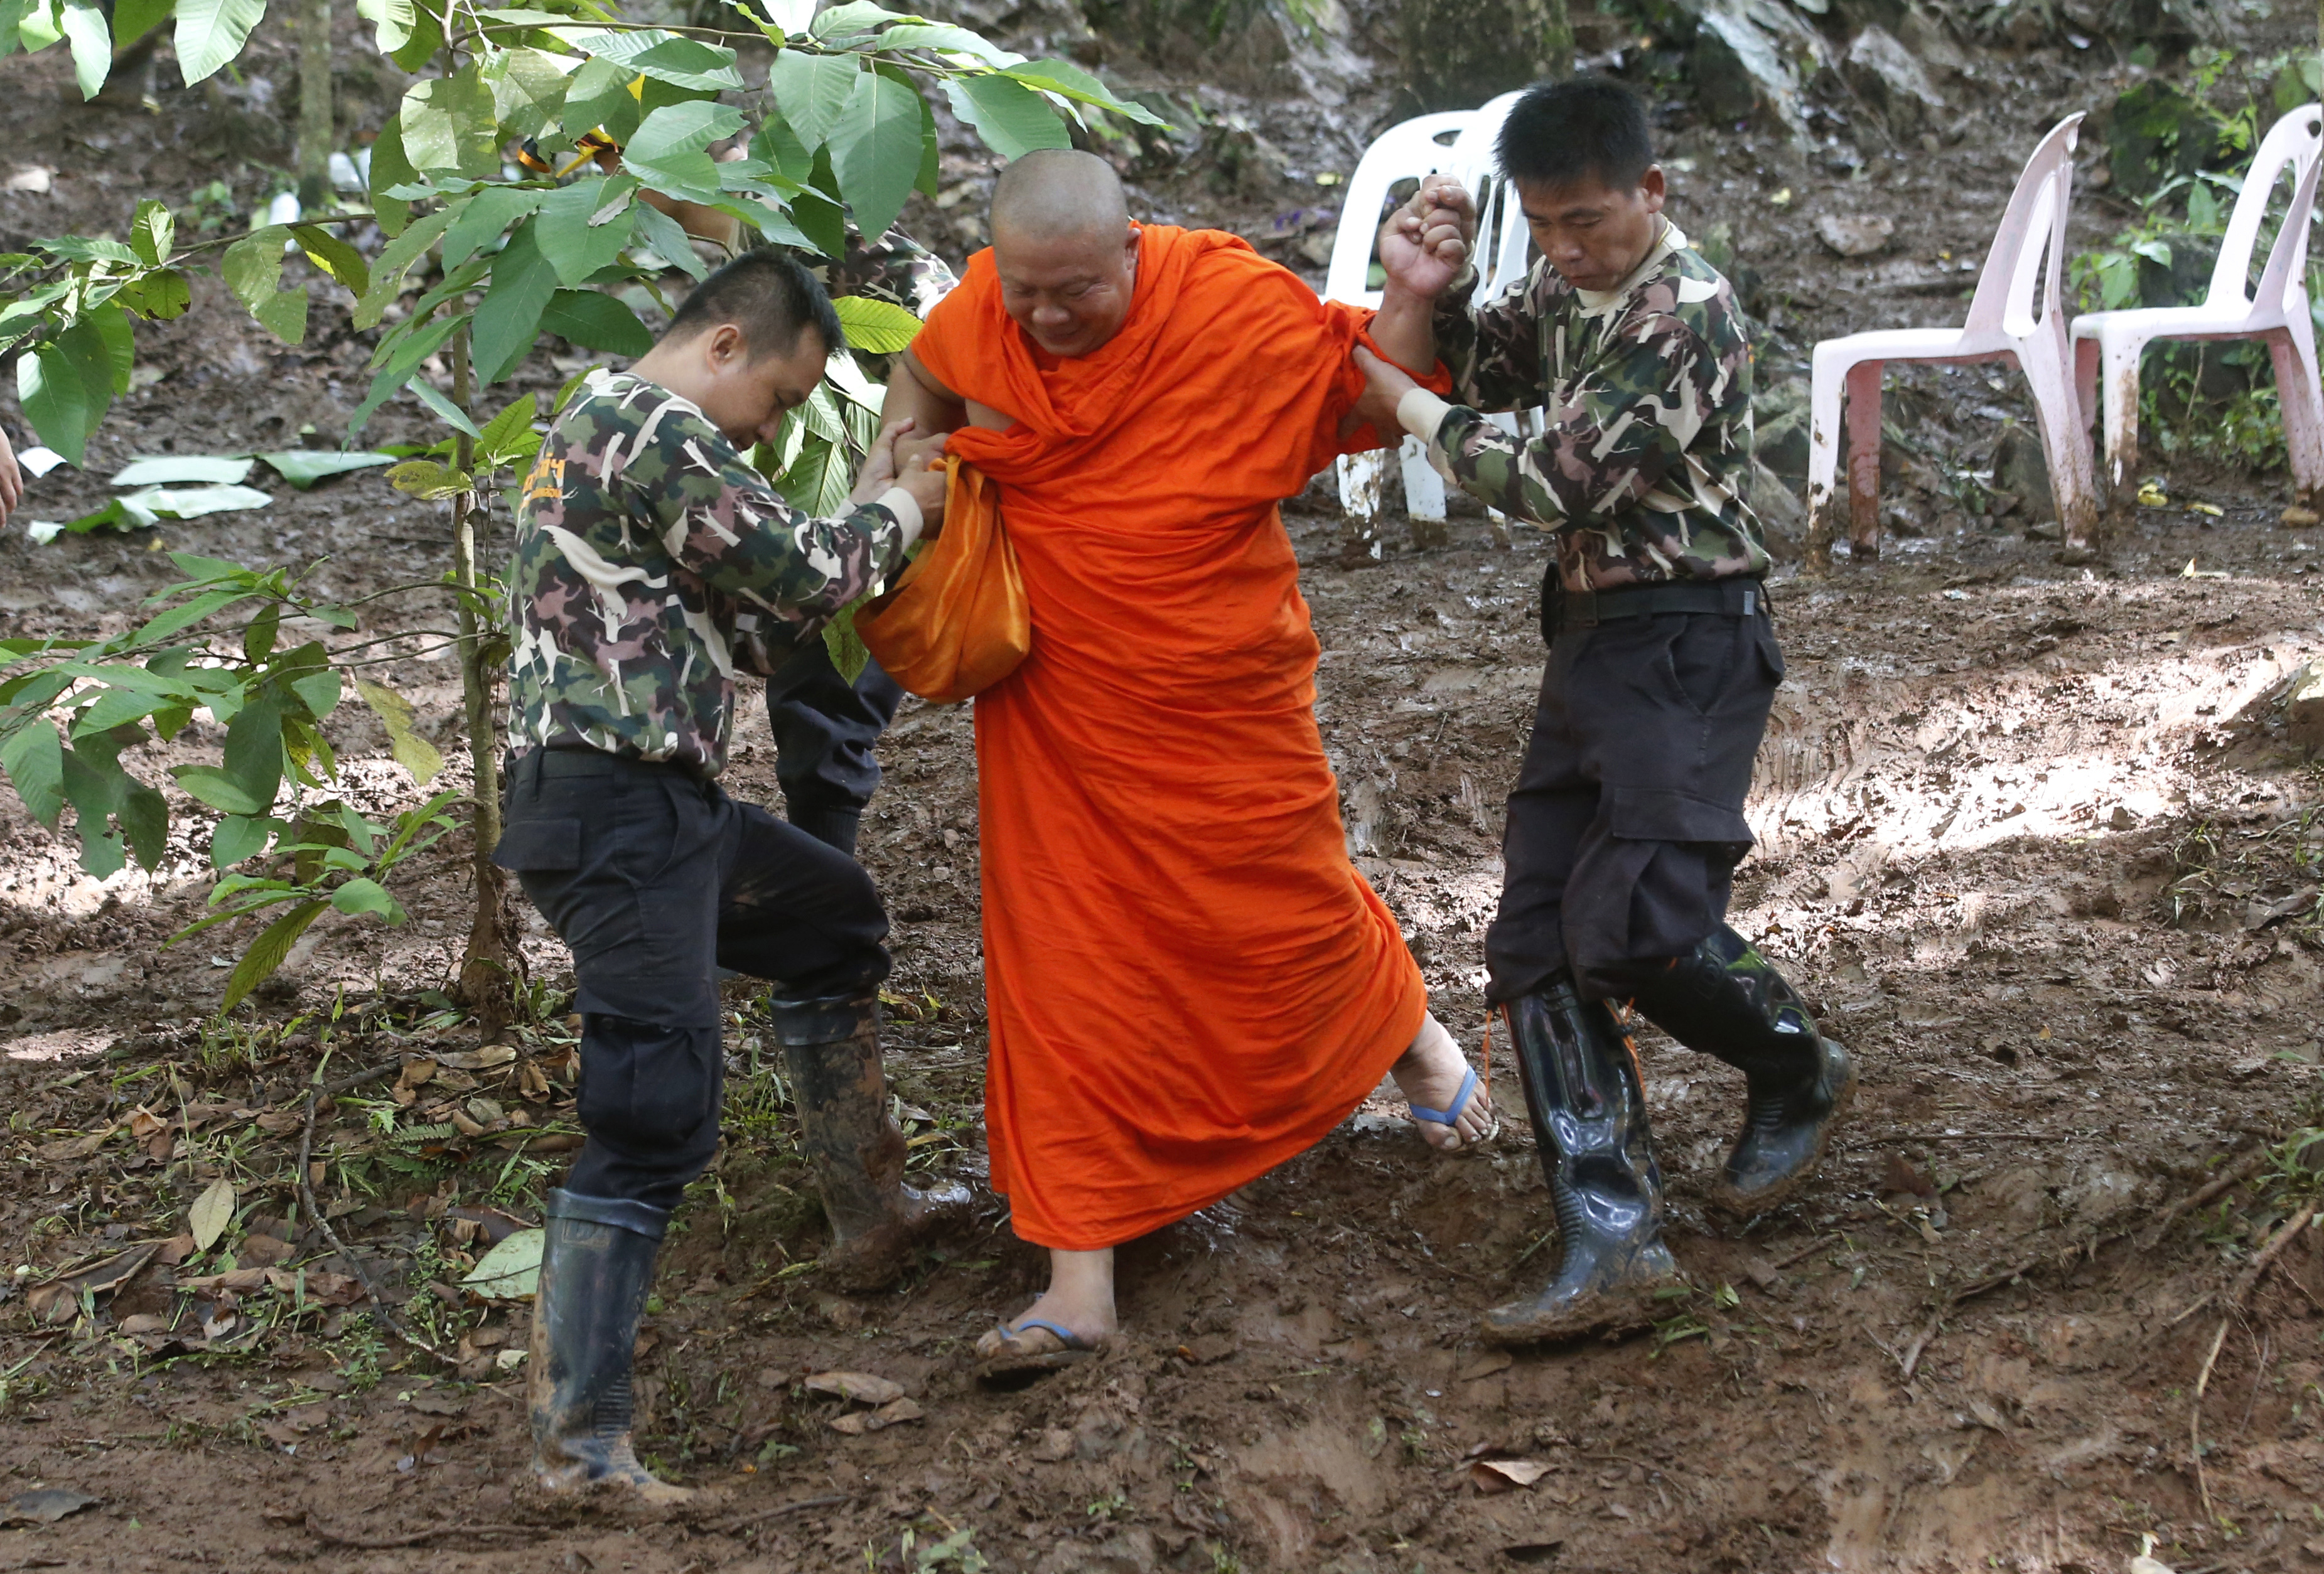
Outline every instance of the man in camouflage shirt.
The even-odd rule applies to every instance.
[[[1557,556],[1542,603],[1550,654],[1528,750],[1508,806],[1501,906],[1486,938],[1489,1000],[1509,1029],[1555,1210],[1563,1257],[1545,1291],[1485,1314],[1485,1333],[1506,1341],[1557,1339],[1645,1325],[1677,1269],[1661,1238],[1662,1199],[1637,1061],[1613,1003],[1624,999],[1680,1042],[1745,1072],[1748,1113],[1712,1195],[1738,1212],[1764,1210],[1810,1174],[1855,1088],[1853,1065],[1762,954],[1724,923],[1733,870],[1753,842],[1741,811],[1782,666],[1762,583],[1770,565],[1745,487],[1751,459],[1751,352],[1729,286],[1662,213],[1665,191],[1640,104],[1618,84],[1584,78],[1528,89],[1505,119],[1496,151],[1542,255],[1528,277],[1499,299],[1472,308],[1474,207],[1456,181],[1433,175],[1381,234],[1388,281],[1374,338],[1401,365],[1425,365],[1441,352],[1461,403],[1443,400],[1382,360],[1357,352],[1373,384],[1365,409],[1420,437],[1445,475],[1493,507],[1555,533]],[[1540,436],[1512,437],[1484,413],[1541,407]]]
[[[765,673],[890,571],[944,504],[944,479],[920,447],[883,433],[842,518],[814,519],[791,507],[742,461],[735,445],[766,439],[816,384],[843,333],[824,289],[795,258],[758,252],[710,274],[686,300],[663,339],[627,373],[595,372],[558,416],[520,492],[511,581],[511,766],[496,861],[510,869],[573,953],[582,1023],[578,1113],[586,1140],[549,1203],[530,1365],[535,1477],[550,1491],[606,1486],[663,1501],[677,1493],[640,1466],[629,1439],[630,1351],[669,1213],[716,1151],[724,1058],[716,971],[722,965],[773,981],[769,1035],[785,1048],[807,1150],[834,1230],[825,1276],[844,1289],[891,1281],[921,1230],[965,1215],[968,1195],[957,1184],[919,1192],[901,1184],[906,1144],[889,1116],[875,1031],[888,923],[869,878],[851,858],[716,787],[732,735],[735,673]]]

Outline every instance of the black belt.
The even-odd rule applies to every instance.
[[[699,774],[687,765],[667,761],[654,761],[614,754],[588,746],[549,745],[512,757],[506,766],[506,774],[512,778],[529,767],[541,778],[607,777],[633,771],[672,772],[700,780]]]
[[[1637,585],[1596,592],[1563,593],[1554,603],[1560,627],[1590,627],[1611,620],[1679,612],[1750,617],[1766,612],[1768,605],[1765,584],[1757,579],[1733,578],[1721,581]]]

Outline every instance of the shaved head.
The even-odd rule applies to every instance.
[[[1036,345],[1050,354],[1070,358],[1092,354],[1113,337],[1128,318],[1134,298],[1140,232],[1131,226],[1120,181],[1109,162],[1091,153],[1062,149],[1031,151],[1006,166],[995,183],[990,215],[993,257],[1007,311]]]
[[[1038,241],[1087,235],[1115,242],[1128,225],[1126,199],[1118,175],[1108,161],[1092,153],[1067,149],[1043,149],[1028,152],[1009,164],[997,179],[991,204],[990,225],[997,244],[1005,230],[1013,237]]]

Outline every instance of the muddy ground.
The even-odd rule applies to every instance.
[[[1733,921],[1779,957],[1865,1068],[1857,1115],[1815,1187],[1742,1227],[1707,1213],[1705,1185],[1737,1117],[1737,1078],[1651,1036],[1643,1046],[1679,1258],[1695,1287],[1653,1333],[1619,1343],[1501,1355],[1476,1340],[1475,1312],[1540,1282],[1551,1220],[1505,1053],[1495,1070],[1508,1134],[1488,1153],[1437,1160],[1385,1096],[1296,1163],[1122,1254],[1123,1340],[1100,1360],[1019,1393],[982,1392],[964,1375],[969,1343],[1037,1289],[1040,1260],[1008,1237],[998,1201],[893,1295],[849,1299],[816,1285],[820,1227],[743,995],[736,994],[728,1146],[666,1260],[641,1357],[645,1451],[715,1501],[687,1521],[632,1525],[543,1513],[521,1500],[523,1312],[456,1289],[468,1264],[536,1205],[573,1141],[558,947],[534,925],[527,1019],[503,1046],[481,1046],[441,998],[466,919],[456,841],[404,882],[404,928],[326,925],[252,1008],[214,1023],[225,948],[161,942],[201,909],[207,827],[182,817],[165,867],[95,882],[10,800],[0,811],[0,1080],[10,1110],[0,1283],[0,1496],[60,1488],[97,1499],[60,1521],[0,1529],[0,1568],[485,1569],[2122,1569],[2143,1542],[2180,1571],[2324,1568],[2324,1252],[2302,1229],[2254,1291],[2238,1291],[2255,1251],[2317,1188],[2298,1151],[2182,1218],[2165,1213],[2228,1163],[2318,1123],[2319,779],[2279,719],[2285,679],[2323,649],[2310,537],[2278,526],[2283,478],[2163,470],[2171,506],[2135,509],[2093,566],[2064,566],[2024,519],[1963,511],[2015,385],[1978,370],[1906,378],[1889,558],[1777,588],[1789,674],[1765,750]],[[1544,545],[1464,515],[1425,549],[1392,523],[1384,565],[1351,569],[1320,487],[1288,511],[1323,649],[1319,716],[1342,778],[1351,849],[1404,923],[1445,1019],[1474,1050],[1500,808],[1530,724]],[[1856,164],[1665,113],[1684,225],[1728,227],[1759,282],[1763,380],[1799,375],[1818,336],[1957,314],[1953,259],[1979,253],[2018,157],[2057,113],[2100,101],[2128,75],[2068,46],[1987,60],[1926,144],[1859,127]],[[863,850],[897,918],[890,1067],[922,1166],[979,1180],[982,1024],[971,717],[912,703],[893,732]],[[449,559],[443,516],[361,475],[159,533],[0,542],[0,633],[110,630],[170,575],[157,548],[323,566],[318,581],[348,597],[438,575]],[[51,190],[0,192],[5,239],[119,224],[134,198],[233,171],[245,208],[266,181],[252,82],[290,79],[265,35],[232,93],[78,107],[54,56],[7,61],[0,141]],[[140,336],[147,380],[91,446],[95,475],[133,453],[273,447],[353,406],[364,348],[333,312],[303,350],[271,345],[213,293],[185,320]],[[1313,172],[1347,170],[1387,96],[1347,77],[1293,102],[1163,79],[1117,56],[1114,69],[1203,101],[1283,156],[1148,179],[1140,193],[1161,216],[1235,225],[1311,273]],[[333,723],[354,802],[382,812],[415,801],[374,723],[351,710]],[[804,1378],[837,1368],[900,1384],[918,1419],[854,1434]],[[311,1137],[314,1189],[344,1252],[297,1205],[302,1088],[327,1050],[326,1082],[383,1071],[324,1107]],[[1836,262],[1808,227],[1825,207],[1885,211],[1899,226],[1886,257]],[[391,672],[456,758],[457,683],[448,661],[415,657]],[[977,161],[954,152],[955,200],[920,218],[954,256],[973,238]],[[238,1214],[211,1252],[186,1252],[189,1206],[224,1176]],[[729,787],[774,796],[764,715],[749,711]],[[32,517],[69,519],[106,489],[62,471],[33,487]],[[351,1276],[360,1267],[432,1357],[384,1332]],[[2085,191],[2076,244],[2095,244],[2121,217]],[[159,1241],[115,1290],[89,1270]],[[370,441],[425,429],[392,406]],[[544,352],[521,387],[563,380]],[[427,626],[425,597],[387,626]]]

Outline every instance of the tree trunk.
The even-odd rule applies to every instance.
[[[486,1040],[507,1026],[512,1010],[512,928],[504,871],[491,861],[501,832],[499,739],[493,712],[493,674],[484,667],[491,632],[482,616],[474,492],[462,492],[453,498],[456,586],[460,671],[474,778],[472,826],[475,912],[458,984],[460,1003],[476,1016]],[[452,339],[453,398],[464,413],[472,410],[469,331],[464,325]],[[474,442],[465,432],[456,436],[453,467],[464,474],[474,474]]]
[[[307,215],[313,216],[327,205],[331,193],[327,162],[336,139],[333,105],[330,0],[301,0],[299,12],[300,107],[297,152],[298,198]]]

